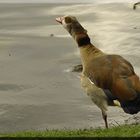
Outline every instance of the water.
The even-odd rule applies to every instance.
[[[128,4],[99,4],[95,5],[87,4],[30,4],[0,4],[0,83],[0,132],[11,132],[21,130],[32,130],[30,129],[40,130],[48,128],[86,128],[104,126],[100,111],[92,102],[82,90],[80,86],[78,75],[67,71],[73,66],[80,63],[79,55],[78,53],[76,44],[68,34],[55,20],[56,17],[69,14],[76,16],[82,25],[87,29],[93,43],[105,52],[119,54],[125,57],[134,65],[136,72],[140,75],[139,65],[140,59],[140,15],[139,17],[140,10],[132,11],[132,4]],[[119,124],[124,123],[124,121],[129,115],[124,114],[122,110],[117,108],[109,108],[109,123],[112,124],[116,119]]]
[[[132,2],[130,3],[134,2],[137,2],[139,0],[75,0],[77,1],[73,0],[68,0],[70,1],[64,0],[0,0],[0,2],[9,3],[18,3],[16,2],[21,3],[46,3],[44,2],[49,3],[117,3],[124,2],[122,3],[127,2]]]

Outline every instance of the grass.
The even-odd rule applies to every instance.
[[[33,131],[19,132],[8,134],[1,134],[0,137],[140,137],[140,125],[123,125],[125,126],[112,127],[114,128],[106,129],[94,129],[74,130],[54,130],[38,131]]]

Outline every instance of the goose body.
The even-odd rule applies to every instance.
[[[134,70],[133,66],[129,62],[119,55],[113,54],[107,54],[103,52],[94,46],[91,42],[86,30],[80,24],[75,17],[71,16],[66,16],[58,18],[55,20],[62,24],[64,28],[68,31],[77,43],[78,47],[80,51],[81,58],[83,69],[81,76],[81,85],[86,93],[90,96],[93,102],[101,109],[103,118],[104,119],[106,128],[108,128],[107,117],[107,107],[108,105],[115,106],[121,106],[124,111],[125,112],[129,114],[135,114],[139,112],[140,110],[140,82],[139,78],[134,71]]]

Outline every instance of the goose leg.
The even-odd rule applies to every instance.
[[[107,115],[106,111],[102,110],[102,116],[104,120],[105,123],[105,127],[108,128]]]

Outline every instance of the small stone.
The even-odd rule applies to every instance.
[[[54,37],[54,34],[50,34],[50,37]]]
[[[83,68],[82,64],[78,64],[80,65],[73,66],[72,71],[73,72],[82,72]]]

